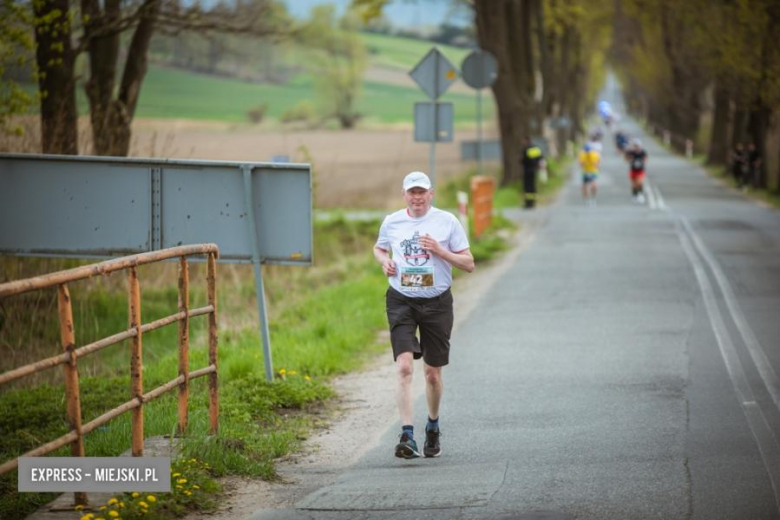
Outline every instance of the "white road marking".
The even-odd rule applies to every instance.
[[[660,190],[658,187],[654,187],[656,193],[657,205],[658,203],[658,208],[665,211],[667,208],[664,199]]]
[[[719,348],[728,373],[750,428],[756,440],[765,467],[768,473],[775,497],[777,507],[780,512],[780,494],[777,489],[780,482],[780,446],[762,411],[756,402],[737,352],[724,321],[711,283],[690,239],[685,233],[683,226],[687,224],[683,216],[675,221],[675,228],[685,253],[693,267]]]
[[[752,329],[747,321],[735,296],[730,283],[712,254],[685,218],[681,218],[682,225],[688,233],[692,240],[694,245],[713,273],[723,295],[727,307],[736,326],[739,331],[755,365],[776,406],[780,409],[780,381]]]

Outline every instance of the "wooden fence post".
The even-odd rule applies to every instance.
[[[71,444],[71,457],[84,457],[84,452],[82,428],[82,419],[80,403],[79,378],[78,374],[77,359],[75,352],[75,334],[72,313],[72,306],[69,291],[66,284],[61,284],[58,289],[58,308],[62,349],[70,354],[68,362],[63,365],[67,404],[67,414],[71,429],[76,431],[77,437]],[[83,492],[74,492],[75,505],[87,505],[87,495]]]
[[[216,258],[213,252],[208,255],[208,266],[207,283],[208,303],[213,307],[213,311],[209,315],[209,365],[213,365],[217,368],[217,346],[218,342],[217,327],[217,305],[216,282]],[[209,375],[209,409],[210,425],[209,434],[216,434],[218,430],[218,378],[217,369]]]
[[[136,335],[132,338],[131,349],[131,389],[132,397],[141,400],[143,395],[143,378],[141,312],[140,289],[136,266],[131,266],[128,270],[129,294],[129,327],[136,330]],[[139,406],[132,409],[131,415],[132,443],[132,455],[136,457],[143,456],[144,442],[144,426],[143,401]]]
[[[178,433],[181,435],[185,433],[188,422],[188,401],[189,379],[189,274],[188,263],[186,257],[181,257],[179,268],[179,285],[178,306],[179,312],[184,312],[185,314],[183,318],[179,320],[179,364],[178,371],[179,375],[184,377],[184,380],[179,387],[178,406]]]

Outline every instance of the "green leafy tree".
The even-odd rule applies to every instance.
[[[15,117],[26,113],[35,101],[34,97],[24,90],[19,83],[25,79],[34,80],[34,69],[29,59],[35,47],[33,35],[29,29],[32,24],[32,18],[28,8],[17,4],[11,0],[3,0],[0,4],[0,131],[20,134],[22,130]]]
[[[356,105],[361,93],[363,78],[367,65],[367,51],[358,31],[360,24],[359,17],[355,11],[349,11],[337,21],[334,7],[330,5],[321,5],[312,10],[311,20],[303,32],[303,40],[312,55],[307,66],[313,77],[320,104],[326,118],[335,117],[343,128],[352,128],[360,117]]]
[[[780,4],[775,0],[710,1],[694,0],[675,2],[668,0],[627,0],[619,3],[615,18],[615,26],[621,37],[616,39],[614,52],[632,108],[653,123],[670,130],[679,137],[672,142],[680,148],[686,139],[695,139],[704,109],[704,93],[711,89],[714,103],[708,158],[711,163],[724,164],[734,143],[738,141],[752,141],[764,156],[767,149],[768,132],[773,115],[780,109],[780,49],[776,42],[777,27],[780,22]],[[764,167],[758,180],[761,185],[769,185],[769,173]],[[773,172],[774,178],[780,177],[780,172]]]

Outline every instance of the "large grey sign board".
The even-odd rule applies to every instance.
[[[312,261],[312,210],[310,165],[95,157],[0,154],[0,253],[41,256],[82,257],[111,257],[148,251],[184,244],[214,242],[220,247],[220,260],[252,262],[254,247],[247,213],[243,171],[251,170],[251,195],[260,258],[263,263],[310,265]]]
[[[424,102],[416,102],[414,111],[415,131],[414,137],[416,142],[451,142],[453,138],[454,107],[452,103]]]
[[[442,94],[458,79],[459,73],[456,67],[434,46],[418,63],[410,73],[411,77],[432,100],[436,100]]]
[[[501,142],[498,140],[487,140],[481,142],[481,150],[479,149],[480,141],[461,141],[461,160],[477,160],[481,158],[481,160],[502,160]]]
[[[489,87],[495,82],[498,72],[498,66],[496,58],[489,52],[478,49],[470,53],[464,60],[462,64],[462,76],[465,82],[473,88],[478,89]]]

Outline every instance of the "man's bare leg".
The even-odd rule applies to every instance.
[[[400,438],[400,442],[396,445],[395,452],[396,457],[408,459],[420,457],[417,445],[413,437],[412,385],[413,367],[413,353],[407,352],[399,355],[396,359],[396,370],[397,376],[396,397],[402,428],[402,434]]]
[[[413,356],[412,352],[404,352],[397,357],[396,362],[397,385],[396,386],[396,400],[402,425],[409,425],[413,424],[412,399]]]
[[[439,415],[439,408],[443,392],[443,383],[441,375],[442,367],[434,367],[424,364],[426,383],[426,396],[427,400],[429,417],[432,419],[438,419]]]
[[[426,364],[424,365],[426,381],[426,395],[429,415],[425,433],[426,438],[423,451],[424,457],[437,457],[441,454],[439,422],[439,408],[443,392],[442,367],[433,367]]]

